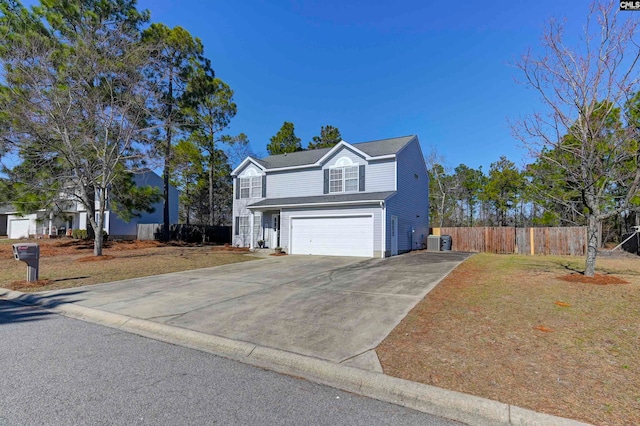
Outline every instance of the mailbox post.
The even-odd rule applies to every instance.
[[[38,280],[39,276],[39,258],[40,256],[39,245],[34,243],[23,243],[19,244],[13,244],[13,249],[14,257],[16,260],[25,262],[28,266],[27,273],[27,281],[34,282]]]

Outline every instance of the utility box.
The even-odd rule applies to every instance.
[[[27,273],[27,281],[32,282],[37,281],[39,276],[39,262],[40,254],[39,245],[34,243],[12,244],[14,257],[16,260],[25,262],[28,266]]]
[[[440,236],[430,235],[427,238],[427,250],[432,251],[440,251],[441,247]]]
[[[439,238],[441,238],[441,250],[444,251],[451,251],[452,249],[452,237],[449,235],[443,235]]]

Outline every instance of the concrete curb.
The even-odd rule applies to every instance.
[[[589,424],[554,416],[483,398],[405,380],[378,373],[338,364],[315,358],[204,333],[67,303],[58,304],[55,300],[48,300],[39,296],[0,288],[0,297],[20,304],[37,306],[68,317],[93,323],[154,339],[199,350],[259,367],[302,378],[361,395],[407,407],[427,413],[473,425],[564,426],[583,426]]]

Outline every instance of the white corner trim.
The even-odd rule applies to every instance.
[[[381,244],[381,258],[385,258],[386,248],[386,203],[383,201],[380,202],[381,208],[382,235]]]

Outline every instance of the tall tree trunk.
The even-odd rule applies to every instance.
[[[444,222],[444,218],[445,200],[446,197],[443,193],[441,199],[441,204],[439,210],[440,210],[439,217],[440,215],[439,226],[442,227],[443,227]]]
[[[212,154],[210,154],[209,175],[209,197],[208,201],[209,205],[209,225],[214,226],[215,217],[214,214],[214,162],[215,162]]]
[[[87,222],[93,227],[93,220],[95,220],[94,237],[94,256],[102,256],[103,252],[103,234],[105,211],[106,196],[104,187],[99,190],[99,198],[98,196],[99,207],[97,212],[98,214],[93,213],[93,219]],[[95,190],[94,188],[91,192],[93,193],[93,200],[95,200]],[[94,208],[91,210],[95,211],[95,201],[93,204]]]
[[[102,256],[103,252],[103,232],[99,231],[95,232],[94,243],[94,256]],[[104,226],[104,213],[99,213],[96,226],[100,231]]]
[[[169,241],[170,233],[169,234],[170,220],[169,208],[170,200],[169,190],[170,180],[170,168],[171,154],[172,132],[172,120],[173,98],[173,76],[171,72],[169,79],[168,94],[169,92],[169,103],[167,106],[167,122],[166,129],[165,152],[163,176],[163,190],[164,194],[163,219],[163,229],[162,238],[164,242]]]
[[[87,197],[90,201],[86,206],[87,221],[86,219],[87,233],[87,239],[95,241],[95,236],[96,234],[93,225],[93,223],[90,218],[93,217],[95,220],[95,202],[96,196],[95,189],[92,185],[87,188],[87,193],[88,193]]]
[[[587,227],[587,252],[585,264],[585,270],[584,275],[588,277],[593,277],[595,273],[595,268],[598,245],[598,221],[595,215],[591,214],[588,216]]]
[[[169,182],[170,169],[169,165],[171,150],[170,151],[171,137],[171,131],[170,126],[168,126],[167,133],[165,151],[165,161],[163,173],[163,196],[164,200],[163,211],[163,229],[162,238],[165,242],[169,240],[169,229],[170,223],[169,204],[170,200],[169,191],[170,180]]]
[[[187,226],[191,225],[190,224],[190,201],[186,202],[188,203],[185,203],[186,215],[185,221]],[[188,200],[190,200],[189,194],[189,190],[190,184],[189,180],[187,177],[185,186],[186,198]]]

